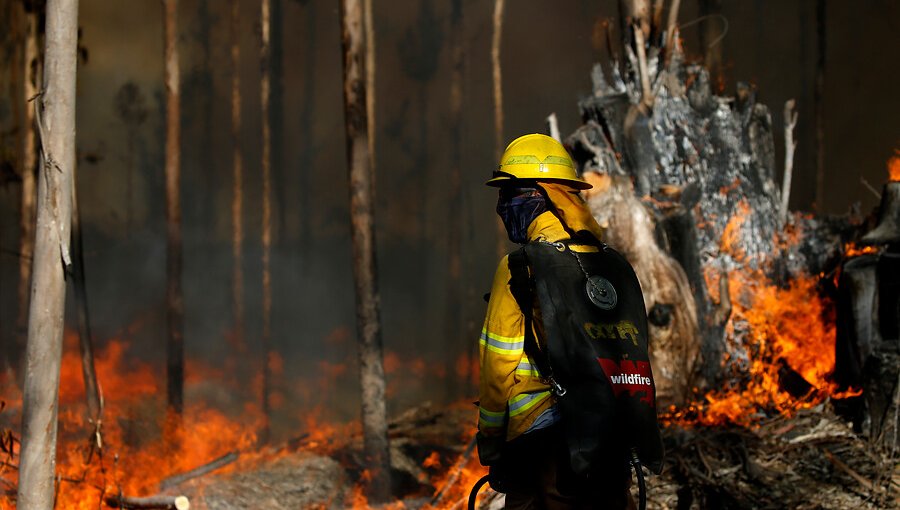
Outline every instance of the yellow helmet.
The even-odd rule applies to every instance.
[[[514,140],[509,144],[501,157],[500,163],[492,178],[485,185],[497,187],[516,179],[532,179],[542,181],[558,182],[579,190],[589,189],[593,186],[577,176],[574,163],[562,144],[551,137],[541,134],[527,134]]]

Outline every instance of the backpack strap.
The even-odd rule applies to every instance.
[[[542,377],[546,379],[550,384],[557,396],[562,396],[566,391],[555,381],[547,355],[539,346],[535,335],[533,311],[534,297],[534,284],[529,273],[529,265],[526,251],[524,247],[509,254],[508,264],[511,275],[510,282],[510,290],[525,318],[524,345],[524,350],[526,354],[537,367]]]

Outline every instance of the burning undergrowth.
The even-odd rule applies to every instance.
[[[763,420],[777,415],[790,416],[799,410],[814,407],[829,398],[844,398],[859,395],[859,390],[839,391],[839,385],[830,379],[835,365],[835,306],[826,289],[831,277],[825,274],[810,275],[803,271],[775,274],[773,268],[780,259],[792,257],[806,234],[803,229],[804,217],[797,214],[772,244],[778,249],[766,259],[746,255],[738,235],[750,209],[743,201],[724,228],[716,263],[705,266],[704,275],[711,299],[720,303],[726,300],[731,306],[731,316],[725,328],[726,351],[722,360],[722,372],[712,389],[682,408],[671,407],[662,420],[668,424],[710,426],[731,424],[754,426]],[[729,283],[723,288],[715,283],[726,277]],[[728,296],[722,296],[720,289],[727,290]]]
[[[340,378],[353,377],[352,369],[337,363],[319,363],[316,381],[284,381],[271,401],[282,404],[279,440],[262,446],[257,438],[265,419],[257,403],[237,397],[259,393],[259,380],[250,385],[250,392],[227,374],[228,370],[190,363],[186,384],[187,404],[181,418],[165,411],[164,381],[150,364],[130,356],[128,342],[112,340],[96,352],[95,362],[104,400],[104,417],[99,426],[87,422],[80,360],[75,333],[67,333],[61,372],[56,508],[91,509],[118,505],[117,497],[190,494],[193,509],[205,499],[226,497],[236,503],[259,488],[259,479],[240,489],[240,494],[228,493],[249,477],[269,477],[267,483],[277,485],[279,479],[293,487],[307,485],[309,490],[301,499],[289,494],[282,503],[286,509],[298,501],[335,508],[346,507],[367,508],[364,493],[367,479],[359,423],[338,421],[329,403],[342,397],[335,389]],[[425,419],[410,414],[391,421],[390,430],[398,494],[427,500],[441,485],[453,466],[481,476],[480,467],[456,465],[462,447],[473,435],[469,404],[450,406],[449,416],[431,412]],[[14,509],[19,445],[17,428],[21,412],[21,397],[13,381],[0,380],[4,410],[0,415],[0,510]],[[409,377],[420,377],[423,362],[395,354],[387,355],[392,393],[401,392]],[[463,381],[470,377],[471,362],[456,360],[456,380]],[[214,460],[215,474],[202,473],[202,479],[192,480],[191,472],[200,466],[202,471]],[[446,488],[442,498],[456,498],[462,489]],[[270,360],[270,367],[280,375],[281,360]],[[470,481],[457,473],[454,479],[459,487]]]

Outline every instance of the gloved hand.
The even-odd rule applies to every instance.
[[[504,435],[495,435],[489,436],[478,432],[476,435],[476,441],[478,448],[479,459],[481,464],[489,467],[488,481],[492,489],[497,492],[505,493],[505,480],[508,476],[509,470],[507,465],[509,460],[505,461],[503,453],[506,448],[506,443]]]
[[[492,466],[498,464],[501,460],[506,441],[504,435],[486,435],[479,431],[476,435],[476,441],[480,463],[484,466]]]

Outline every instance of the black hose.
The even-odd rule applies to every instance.
[[[483,485],[487,483],[489,479],[489,475],[486,475],[481,478],[474,484],[469,496],[468,503],[468,510],[475,510],[476,506],[476,502],[478,494]]]
[[[639,504],[638,506],[639,510],[646,510],[646,506],[647,500],[645,480],[640,461],[638,457],[635,449],[632,449],[632,454],[631,463],[637,475],[639,491]]]

